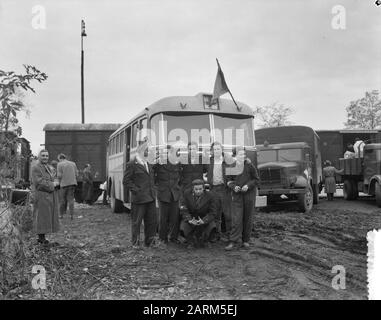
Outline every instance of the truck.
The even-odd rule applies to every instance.
[[[71,123],[49,123],[44,126],[45,136],[45,148],[49,153],[50,160],[57,160],[57,156],[63,152],[70,160],[75,162],[80,173],[77,187],[75,191],[75,200],[80,203],[83,201],[82,196],[82,178],[81,173],[86,163],[91,165],[94,176],[92,202],[96,201],[103,192],[100,188],[100,185],[107,181],[106,163],[107,161],[107,145],[109,136],[120,127],[120,123],[89,123],[85,124]]]
[[[375,196],[376,204],[381,208],[381,143],[370,143],[365,145],[363,155],[363,157],[345,159],[340,157],[339,162],[339,169],[344,171],[341,175],[341,180],[343,183],[343,195],[345,200],[353,200],[358,199],[359,191],[371,196]]]
[[[365,142],[370,141],[377,142],[381,142],[381,130],[373,129],[375,130],[361,129],[341,129],[339,130],[316,130],[316,132],[319,136],[320,140],[320,147],[323,164],[325,160],[331,161],[332,165],[338,168],[339,164],[339,159],[342,158],[346,150],[346,146],[351,143],[354,144],[356,137]],[[337,181],[340,180],[339,176],[336,176]]]
[[[319,194],[322,188],[322,170],[319,137],[312,128],[305,126],[285,126],[281,127],[263,128],[255,131],[257,147],[257,158],[260,181],[259,196],[267,196],[268,202],[278,201],[284,199],[293,200],[297,200],[300,211],[304,212],[308,212],[312,209],[313,205],[318,203],[319,199]]]

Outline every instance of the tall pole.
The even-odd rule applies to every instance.
[[[81,119],[82,119],[81,123],[84,124],[85,122],[84,102],[84,58],[83,41],[83,37],[86,36],[87,36],[85,32],[85,23],[83,19],[81,22],[81,115],[82,115]]]

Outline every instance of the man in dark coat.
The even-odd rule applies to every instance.
[[[82,197],[84,202],[90,205],[93,203],[93,174],[91,170],[91,166],[90,164],[86,164],[84,170],[83,169],[82,189]]]
[[[168,235],[171,242],[178,243],[179,215],[179,206],[180,192],[181,194],[179,183],[180,180],[181,166],[179,162],[175,162],[175,149],[169,145],[161,155],[158,163],[154,165],[155,179],[155,183],[157,187],[157,196],[159,203],[159,239],[166,244],[168,241]]]
[[[228,175],[228,186],[231,190],[232,198],[232,206],[231,210],[232,214],[232,229],[229,237],[230,243],[225,249],[228,250],[233,250],[241,241],[244,248],[249,248],[250,246],[249,242],[253,224],[253,218],[257,188],[259,181],[259,177],[258,172],[252,162],[246,160],[246,150],[242,147],[240,148],[236,148],[233,153],[236,157],[236,161],[234,165],[235,174]],[[228,169],[233,170],[233,167]]]
[[[38,161],[33,166],[31,172],[33,203],[34,230],[38,236],[38,243],[45,244],[50,243],[44,236],[49,233],[55,233],[59,231],[59,198],[57,188],[59,186],[59,182],[55,180],[55,174],[52,169],[48,164],[49,154],[47,150],[42,150],[39,154]]]
[[[196,245],[202,247],[209,238],[212,230],[216,228],[215,219],[217,207],[215,199],[210,192],[206,192],[203,180],[198,179],[192,182],[193,189],[186,192],[182,201],[181,208],[182,221],[180,227],[190,246]]]
[[[156,224],[157,226],[155,198],[154,173],[152,165],[147,162],[144,154],[147,150],[147,144],[145,143],[138,146],[136,157],[127,164],[126,171],[123,179],[123,183],[126,188],[131,191],[131,200],[132,206],[131,210],[132,228],[132,244],[135,249],[139,248],[140,229],[142,221],[144,220],[144,225],[145,245],[150,246],[153,242],[156,232]]]

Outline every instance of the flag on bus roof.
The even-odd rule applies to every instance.
[[[212,101],[218,98],[222,95],[228,92],[229,92],[228,86],[227,86],[224,75],[220,66],[220,65],[217,58],[216,61],[217,59],[218,69],[214,86]]]

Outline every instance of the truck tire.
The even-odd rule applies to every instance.
[[[358,189],[358,184],[356,180],[351,180],[352,184],[352,189],[353,191],[352,196],[353,194],[353,198],[355,201],[358,197],[359,192]]]
[[[308,187],[305,192],[306,193],[300,194],[298,196],[298,203],[299,209],[301,212],[308,213],[310,212],[313,206],[313,192],[311,187]]]
[[[354,198],[354,185],[352,180],[348,180],[348,179],[344,181],[343,188],[343,196],[345,200],[353,200]]]
[[[381,184],[378,182],[376,182],[375,187],[375,191],[376,203],[378,207],[381,207]]]
[[[320,193],[318,184],[314,184],[313,187],[313,204],[318,204],[319,202],[319,193]]]

